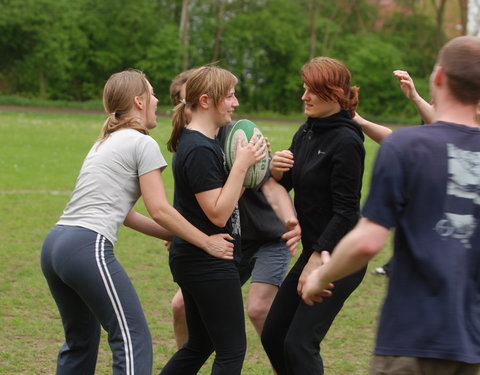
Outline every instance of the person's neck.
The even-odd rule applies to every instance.
[[[477,118],[476,106],[472,105],[465,105],[457,102],[452,104],[452,102],[444,105],[439,104],[435,106],[436,114],[436,120],[441,121],[460,124],[471,127],[480,128],[480,124]]]
[[[203,116],[199,116],[197,117],[192,119],[188,125],[187,127],[188,129],[197,131],[212,139],[215,138],[218,131],[218,127],[209,119]]]

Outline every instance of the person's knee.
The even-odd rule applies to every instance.
[[[261,301],[257,301],[256,303],[252,303],[247,306],[247,312],[249,319],[253,322],[264,322],[268,313],[270,307],[271,306]]]

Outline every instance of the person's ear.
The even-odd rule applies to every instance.
[[[204,109],[208,109],[209,107],[209,98],[207,94],[204,94],[200,96],[199,101],[199,105]]]
[[[143,98],[140,96],[135,96],[134,99],[134,103],[137,108],[137,109],[142,110],[143,108]]]
[[[444,69],[442,66],[438,65],[436,65],[433,72],[433,82],[435,85],[436,86],[441,86],[444,82],[445,78],[446,78]]]

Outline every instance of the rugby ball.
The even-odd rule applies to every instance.
[[[225,150],[226,159],[229,169],[231,169],[235,159],[236,153],[237,143],[239,136],[242,140],[242,146],[246,146],[254,134],[259,138],[263,136],[259,128],[252,122],[245,119],[237,121],[232,127],[225,140],[224,150]],[[265,152],[265,156],[258,162],[250,167],[247,171],[243,185],[246,188],[255,188],[263,180],[269,167],[269,157],[268,152]]]

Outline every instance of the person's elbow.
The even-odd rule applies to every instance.
[[[353,231],[351,240],[358,256],[368,258],[374,257],[383,247],[386,241],[389,231],[388,229],[365,218],[362,218],[357,226]]]
[[[151,217],[154,221],[162,225],[166,222],[168,218],[171,214],[172,206],[167,202],[159,202],[152,207],[147,207],[147,211],[148,210]]]
[[[366,258],[372,258],[380,251],[382,246],[379,246],[378,242],[367,238],[362,241],[358,243],[357,251],[358,255],[359,255]]]
[[[229,217],[225,217],[221,215],[213,215],[208,219],[216,226],[222,228],[224,228],[227,224]]]

